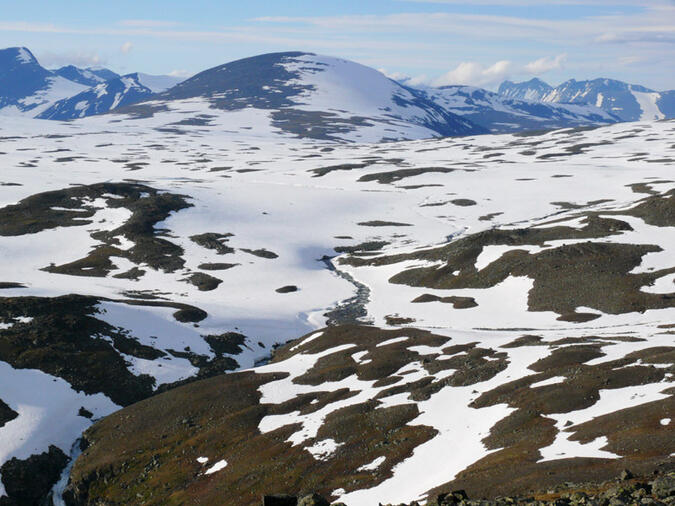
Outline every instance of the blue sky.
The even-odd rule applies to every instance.
[[[494,89],[503,79],[522,80],[537,76],[555,85],[567,79],[615,78],[659,89],[675,89],[675,0],[473,0],[400,0],[174,1],[52,1],[10,2],[1,0],[0,47],[21,45],[30,48],[44,66],[52,67],[71,63],[82,66],[102,65],[122,73],[141,71],[149,73],[187,75],[239,58],[272,51],[303,50],[347,58],[378,68],[393,76],[411,76],[418,82],[436,85],[465,83]]]

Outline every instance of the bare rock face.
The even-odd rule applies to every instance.
[[[0,467],[0,471],[7,496],[0,498],[0,506],[39,506],[61,474],[69,459],[60,449],[54,446],[50,446],[48,452],[32,456],[25,460],[13,458]]]
[[[298,497],[286,494],[276,494],[274,495],[269,495],[263,496],[262,503],[263,506],[297,506],[298,502]]]
[[[675,497],[675,473],[670,473],[670,474],[663,476],[658,477],[653,481],[652,486],[652,491],[655,496],[661,499],[663,499]]]
[[[329,506],[329,502],[323,497],[317,494],[311,494],[303,497],[298,500],[298,506]]]

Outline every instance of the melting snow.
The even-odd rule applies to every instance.
[[[382,342],[377,344],[377,347],[380,347],[408,340],[409,338],[406,336],[400,336],[402,337],[393,338]]]
[[[329,439],[322,440],[317,442],[313,445],[306,448],[306,450],[310,452],[316,460],[326,460],[336,451],[338,447],[342,445],[329,438]]]
[[[225,460],[221,460],[217,462],[214,465],[204,472],[205,475],[209,475],[219,471],[225,468],[228,464]]]
[[[381,456],[373,460],[373,461],[358,468],[357,471],[372,471],[380,467],[381,464],[385,462],[386,458],[387,457]]]
[[[660,94],[655,92],[639,92],[631,89],[631,92],[637,101],[642,111],[640,118],[642,120],[657,120],[664,119],[665,115],[660,110],[656,102],[660,98]]]
[[[563,376],[556,376],[532,384],[531,383],[530,388],[535,388],[540,387],[557,384],[564,382],[567,378]]]

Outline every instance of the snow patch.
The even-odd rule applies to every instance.
[[[339,446],[342,446],[342,443],[338,443],[332,439],[328,438],[317,442],[313,445],[305,448],[308,452],[310,452],[316,460],[328,460],[335,452]]]
[[[380,467],[380,465],[384,463],[387,457],[381,456],[373,460],[373,461],[358,468],[357,471],[371,471],[375,470]]]
[[[402,337],[393,338],[382,342],[377,344],[376,347],[380,347],[389,345],[405,341],[409,339],[409,337],[405,336],[400,336]]]
[[[665,116],[660,110],[656,102],[660,98],[660,94],[656,92],[639,92],[631,89],[631,92],[637,101],[642,111],[640,118],[642,120],[660,120],[665,118]]]
[[[214,465],[204,472],[205,475],[209,475],[219,471],[225,468],[228,464],[226,460],[221,460],[217,462]]]
[[[558,384],[564,382],[567,378],[563,376],[556,376],[532,384],[531,383],[530,388],[534,388],[551,385]]]

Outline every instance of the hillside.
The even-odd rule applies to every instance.
[[[257,131],[262,135],[291,135],[299,138],[353,142],[374,142],[524,131],[609,124],[613,122],[669,118],[675,115],[675,93],[656,92],[643,87],[605,79],[589,81],[568,81],[555,88],[538,79],[522,83],[503,82],[498,93],[467,86],[415,87],[389,79],[377,70],[343,59],[300,52],[263,54],[213,67],[185,80],[176,77],[151,75],[140,72],[120,76],[105,68],[80,68],[70,65],[52,71],[42,68],[27,48],[8,48],[0,60],[0,88],[5,90],[0,102],[2,114],[20,115],[52,120],[67,121],[114,112],[125,115],[124,121],[153,118],[148,122],[168,130],[187,124],[222,129],[224,133]]]
[[[477,134],[487,131],[445,110],[433,102],[420,97],[407,88],[389,79],[373,69],[345,60],[306,53],[294,52],[262,55],[225,64],[202,72],[153,98],[150,102],[138,104],[123,111],[132,114],[145,115],[168,109],[179,109],[184,102],[190,108],[201,107],[193,121],[200,121],[199,115],[218,115],[226,117],[233,130],[238,128],[238,117],[246,118],[255,115],[268,123],[270,130],[278,130],[305,138],[345,140],[371,142],[385,140],[408,139]]]

